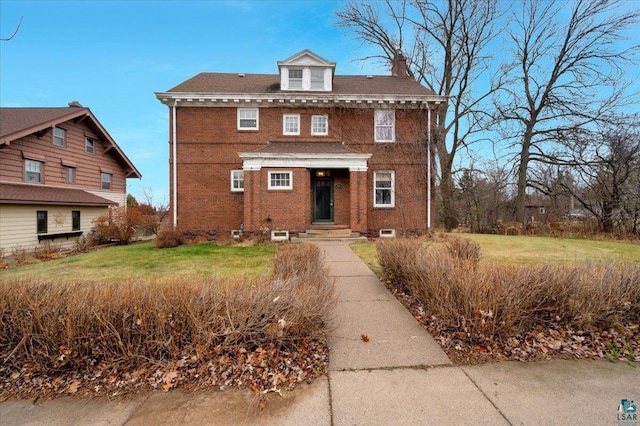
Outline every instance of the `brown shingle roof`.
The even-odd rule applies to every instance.
[[[87,111],[87,108],[66,107],[36,108],[3,108],[0,108],[0,137],[10,135],[19,131],[35,127],[41,124],[56,121],[69,115],[80,112]]]
[[[118,204],[114,202],[82,190],[66,188],[49,187],[41,185],[13,184],[7,183],[0,183],[0,204],[52,204],[56,205],[89,206],[104,207]]]
[[[142,178],[141,174],[89,109],[84,107],[31,107],[21,108],[1,107],[0,112],[0,147],[20,138],[78,117],[87,116],[94,127],[112,147],[114,155],[122,164],[126,173],[126,177]]]
[[[374,76],[370,77],[355,75],[338,75],[334,76],[332,92],[310,92],[280,91],[280,77],[276,74],[240,74],[218,73],[201,73],[167,91],[169,92],[182,93],[213,93],[246,94],[289,93],[324,93],[336,95],[394,95],[421,96],[436,95],[433,91],[426,88],[413,79],[390,76]]]
[[[357,154],[357,152],[352,150],[342,143],[340,142],[269,142],[266,146],[251,152],[259,153],[282,154]]]

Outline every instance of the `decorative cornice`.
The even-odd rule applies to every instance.
[[[367,161],[373,154],[351,154],[345,153],[337,154],[317,153],[319,154],[308,153],[304,154],[296,153],[282,153],[247,152],[238,154],[243,160],[243,170],[260,170],[264,167],[288,167],[311,168],[344,169],[348,169],[351,171],[364,171],[368,170]]]
[[[416,96],[404,95],[336,95],[316,92],[312,93],[269,93],[263,94],[227,93],[156,92],[156,97],[164,104],[169,106],[198,107],[277,107],[285,106],[318,107],[375,108],[427,109],[430,105],[437,105],[446,100],[446,98],[438,95]]]

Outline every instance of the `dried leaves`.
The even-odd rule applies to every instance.
[[[100,364],[82,374],[73,371],[61,372],[57,377],[34,374],[30,366],[26,365],[18,371],[10,371],[8,367],[0,366],[0,401],[10,396],[48,398],[64,395],[101,396],[113,397],[137,392],[144,389],[168,391],[175,388],[191,390],[209,388],[248,387],[260,396],[290,388],[301,382],[307,382],[325,373],[328,363],[328,348],[324,342],[316,341],[308,341],[294,349],[279,349],[272,345],[257,348],[250,351],[242,347],[232,352],[226,352],[219,347],[205,354],[184,355],[176,361],[172,360],[159,365],[155,363],[149,363],[132,371],[109,365]]]

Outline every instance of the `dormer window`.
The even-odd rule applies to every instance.
[[[280,71],[280,88],[284,91],[332,91],[333,76],[336,64],[325,59],[307,49],[306,49],[282,61],[278,61],[278,67]]]
[[[312,90],[324,90],[324,70],[322,69],[311,69],[310,77],[311,89]]]
[[[303,78],[303,70],[301,69],[290,69],[289,72],[289,88],[292,89],[302,89],[303,85],[302,86]]]

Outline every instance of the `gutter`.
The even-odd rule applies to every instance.
[[[178,100],[174,100],[172,107],[171,105],[172,123],[172,155],[173,163],[172,161],[173,175],[172,189],[173,191],[173,227],[177,229],[177,142],[177,133],[176,112],[176,108]]]

